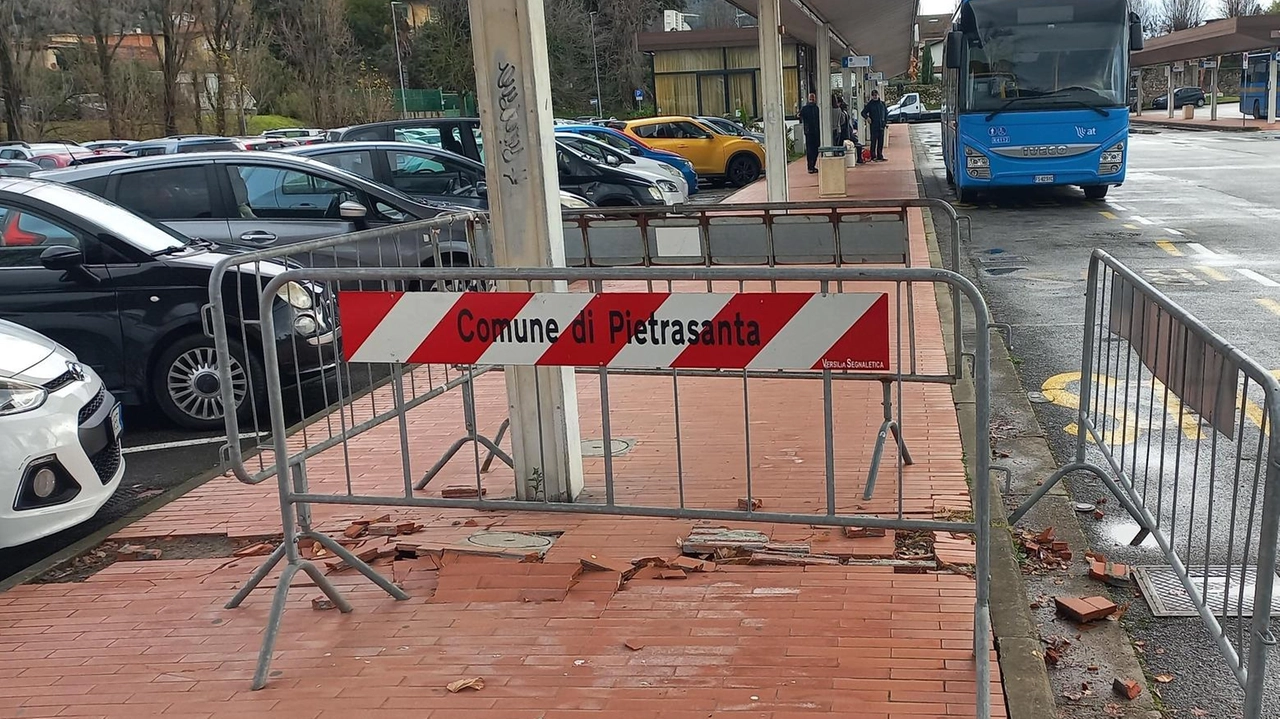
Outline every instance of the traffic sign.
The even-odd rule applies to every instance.
[[[847,68],[863,68],[872,66],[872,56],[847,56],[842,59],[842,67]]]
[[[874,82],[878,82],[883,81],[884,75],[882,71],[872,72],[866,73],[865,78],[867,81]]]
[[[1218,64],[1216,60],[1202,60],[1200,63],[1200,67],[1203,69],[1214,69],[1218,67]]]
[[[642,102],[644,98],[644,89],[636,89],[634,93],[635,100],[638,102]]]
[[[351,362],[376,362],[652,368],[889,370],[889,305],[886,293],[852,293],[780,292],[776,293],[510,292],[340,292],[339,311],[345,357]]]

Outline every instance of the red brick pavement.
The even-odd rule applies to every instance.
[[[248,690],[275,580],[270,579],[236,611],[221,607],[262,559],[258,557],[115,563],[82,582],[23,585],[0,596],[0,717],[346,718],[351,717],[688,719],[724,716],[782,719],[835,713],[853,719],[914,719],[973,716],[972,579],[949,572],[906,574],[876,566],[764,567],[736,565],[665,581],[643,571],[620,588],[617,572],[581,573],[581,557],[622,564],[639,555],[673,557],[694,522],[581,515],[405,510],[392,513],[426,525],[406,540],[452,543],[485,529],[560,533],[541,563],[455,555],[440,569],[426,559],[381,565],[412,597],[397,603],[352,571],[331,574],[356,608],[350,615],[310,608],[317,591],[303,576],[290,594],[267,689]],[[749,424],[740,379],[680,380],[681,474],[677,472],[671,379],[616,377],[609,384],[613,436],[636,439],[633,450],[613,460],[618,501],[673,506],[682,492],[688,506],[732,508],[750,467],[753,493],[770,511],[819,512],[826,501],[820,388],[816,383],[770,380],[748,382]],[[902,469],[902,510],[920,518],[970,508],[958,430],[948,387],[908,385],[903,392],[903,427],[916,464]],[[220,477],[118,533],[131,541],[198,535],[260,537],[280,531],[274,482],[251,487]],[[859,499],[879,418],[879,387],[867,382],[834,383],[839,509],[888,515],[899,509],[894,453],[890,451],[873,500]],[[397,428],[389,422],[350,442],[350,478],[339,447],[306,463],[313,492],[397,491],[402,485]],[[460,398],[452,392],[409,413],[412,472],[421,473],[461,430]],[[819,552],[862,558],[891,555],[894,538],[846,539],[837,531],[807,525],[736,525],[762,530],[774,541],[808,541]],[[931,286],[914,287],[920,366],[937,372],[945,361]],[[890,192],[864,182],[860,195],[899,194],[914,182],[904,134],[878,173]],[[481,427],[493,433],[505,407],[502,380],[495,374],[479,378],[476,395]],[[578,377],[583,436],[600,436],[600,395],[595,377]],[[338,531],[363,513],[359,507],[316,506],[319,526]],[[939,537],[938,558],[955,565],[973,562],[968,541]],[[475,482],[466,451],[425,492],[456,482]],[[501,464],[483,478],[491,496],[509,496],[514,477]],[[586,458],[588,497],[602,491],[603,460]],[[913,257],[926,257],[921,217],[912,213]],[[482,676],[484,689],[450,694],[446,683]],[[997,717],[1004,715],[998,671],[990,688]],[[752,460],[744,459],[748,425]]]

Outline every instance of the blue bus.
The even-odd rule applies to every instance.
[[[970,202],[981,192],[1020,186],[1081,186],[1087,198],[1100,199],[1124,180],[1129,126],[1128,100],[1129,52],[1142,48],[1141,23],[1124,0],[962,0],[945,40],[942,122],[943,151],[948,182],[955,185],[960,202]]]
[[[1267,117],[1268,106],[1267,91],[1270,80],[1269,60],[1271,56],[1269,52],[1250,53],[1246,56],[1243,79],[1241,86],[1239,107],[1242,114],[1248,114],[1257,119],[1263,119]]]

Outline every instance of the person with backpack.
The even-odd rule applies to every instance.
[[[813,174],[818,173],[817,166],[818,150],[821,143],[820,124],[820,109],[816,101],[816,94],[809,93],[807,103],[799,110],[799,118],[802,126],[805,142],[808,173]]]
[[[886,161],[883,155],[884,140],[888,122],[887,106],[880,99],[878,91],[872,90],[870,94],[870,99],[863,108],[861,115],[867,121],[870,138],[870,148],[873,161]]]

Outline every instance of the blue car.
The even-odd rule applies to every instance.
[[[607,144],[623,152],[660,161],[670,165],[680,171],[688,183],[690,196],[698,192],[698,177],[690,161],[675,153],[650,147],[619,131],[611,128],[592,124],[572,124],[570,125],[557,125],[554,129],[583,135]]]

